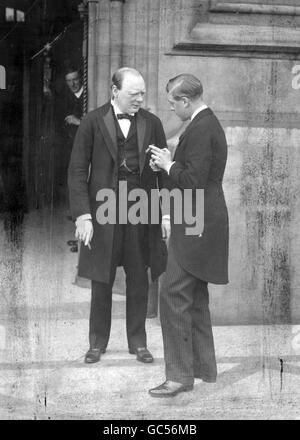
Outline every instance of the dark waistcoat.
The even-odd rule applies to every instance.
[[[126,172],[122,164],[126,163],[127,166],[132,172],[137,173],[139,172],[139,155],[136,122],[135,117],[131,123],[129,132],[127,138],[125,138],[118,122],[115,117],[116,130],[117,134],[118,156],[119,176]]]

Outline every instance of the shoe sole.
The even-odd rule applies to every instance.
[[[100,358],[97,360],[86,360],[86,358],[84,362],[87,364],[91,364],[95,363],[100,362]]]
[[[137,361],[144,363],[153,363],[154,361],[154,359],[153,358],[148,360],[144,360],[140,359],[137,357],[137,359],[136,357]]]
[[[169,398],[174,397],[179,394],[183,392],[193,391],[193,386],[191,386],[180,390],[180,391],[175,392],[167,394],[161,394],[151,393],[151,391],[149,391],[149,394],[152,396],[150,397],[161,398]]]
[[[136,359],[140,362],[145,363],[152,363],[154,362],[154,358],[152,358],[148,360],[143,360],[137,357]],[[137,353],[135,351],[129,350],[129,354],[134,355],[138,356],[137,355]]]

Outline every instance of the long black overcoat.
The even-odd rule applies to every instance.
[[[109,283],[114,232],[114,224],[101,225],[97,222],[96,214],[101,202],[96,200],[98,191],[102,189],[111,189],[116,191],[118,187],[117,137],[112,107],[109,102],[103,106],[87,114],[83,119],[76,135],[69,165],[68,180],[70,199],[70,206],[73,219],[85,214],[91,214],[94,228],[94,233],[91,243],[91,249],[82,245],[79,260],[78,275],[92,280]],[[150,190],[157,188],[157,175],[149,167],[150,153],[145,153],[149,145],[153,144],[160,148],[166,148],[166,137],[160,119],[144,109],[140,109],[136,115],[137,133],[139,153],[139,162],[141,174],[140,187],[146,191],[150,198]],[[149,247],[147,263],[150,267],[153,281],[165,270],[167,255],[166,245],[162,239],[161,228],[159,224],[149,225],[148,241],[145,245]]]

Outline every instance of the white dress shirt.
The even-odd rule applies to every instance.
[[[118,122],[123,134],[126,139],[127,137],[130,129],[131,123],[132,122],[128,119],[118,119]],[[118,114],[122,114],[125,112],[122,112],[114,101],[112,99],[111,104],[112,104],[116,117]],[[132,115],[133,117],[133,114]]]

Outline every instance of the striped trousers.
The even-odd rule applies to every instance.
[[[186,271],[178,264],[170,241],[167,267],[160,295],[160,309],[166,373],[166,379],[188,385],[193,383],[195,378],[200,378],[209,382],[216,382],[217,371],[214,344],[209,307],[209,297],[207,283],[198,279]]]

